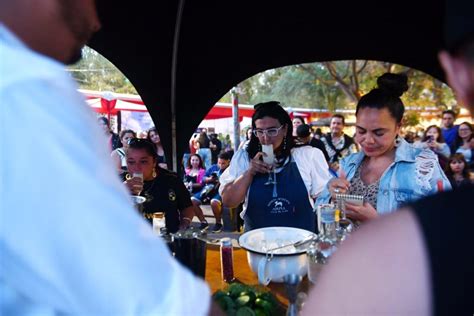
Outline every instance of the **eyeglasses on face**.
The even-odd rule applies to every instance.
[[[258,137],[263,137],[265,134],[269,137],[273,137],[278,135],[279,131],[283,128],[284,125],[281,125],[281,126],[277,128],[261,129],[256,129],[252,131],[255,136]]]

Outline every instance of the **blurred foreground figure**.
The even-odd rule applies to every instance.
[[[474,307],[471,295],[474,291],[473,286],[473,263],[472,247],[473,243],[472,224],[474,220],[473,205],[474,186],[468,185],[457,190],[439,194],[420,200],[401,211],[374,221],[361,228],[342,246],[323,270],[303,309],[306,315],[449,315],[472,315]],[[440,61],[446,73],[449,84],[455,90],[459,103],[470,106],[471,114],[474,110],[474,1],[448,1],[446,22],[446,49],[439,54]]]
[[[93,0],[0,0],[0,158],[0,315],[141,315],[205,315],[209,308],[209,288],[172,258],[166,246],[152,233],[152,229],[135,211],[124,187],[120,182],[111,163],[104,133],[100,129],[93,114],[77,91],[76,86],[64,68],[64,63],[76,62],[80,57],[81,49],[92,34],[100,28]],[[35,137],[35,147],[23,142],[40,131],[41,137]]]

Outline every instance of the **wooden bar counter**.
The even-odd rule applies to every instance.
[[[208,245],[206,256],[206,266],[205,279],[209,284],[212,293],[220,289],[226,288],[229,284],[222,280],[220,258],[220,251],[218,246],[212,245]],[[252,271],[248,263],[246,250],[240,248],[234,247],[234,272],[235,282],[239,282],[248,285],[258,285],[258,278]],[[287,297],[286,299],[284,284],[271,282],[267,287],[277,298],[281,303],[287,306],[288,302]],[[300,284],[300,291],[308,292],[308,282],[306,276]]]

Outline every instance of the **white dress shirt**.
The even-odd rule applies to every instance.
[[[196,278],[173,258],[165,245],[134,209],[125,188],[118,178],[108,152],[106,140],[93,114],[77,91],[75,84],[61,64],[30,50],[4,26],[0,25],[0,315],[47,315],[58,314],[95,315],[200,315],[208,313],[210,298],[209,287],[201,280]]]

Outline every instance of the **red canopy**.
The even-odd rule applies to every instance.
[[[205,119],[209,120],[210,119],[231,118],[233,115],[232,111],[233,111],[231,103],[225,103],[217,102],[211,109],[206,116]],[[239,121],[241,121],[243,117],[252,117],[254,111],[253,106],[240,104],[239,107]]]
[[[87,90],[78,90],[86,97],[86,101],[95,112],[111,115],[116,115],[118,111],[130,111],[147,112],[147,109],[139,95],[122,94],[107,92],[102,92]],[[222,103],[218,102],[215,105],[206,116],[205,119],[209,119],[232,118],[232,103]],[[239,105],[239,120],[241,121],[243,117],[251,117],[254,111],[252,105]]]
[[[112,93],[113,92],[103,92],[87,90],[79,90],[86,98],[87,103],[97,112],[109,115],[116,115],[118,111],[126,111],[147,112],[147,108],[140,96],[136,95]],[[205,118],[206,120],[226,118],[232,118],[233,105],[230,103],[217,102],[207,114]],[[309,119],[317,113],[323,113],[328,111],[326,110],[321,110],[297,108],[288,108],[291,119],[295,116],[300,116]],[[240,122],[244,117],[252,117],[254,110],[252,105],[239,104],[239,120]]]

